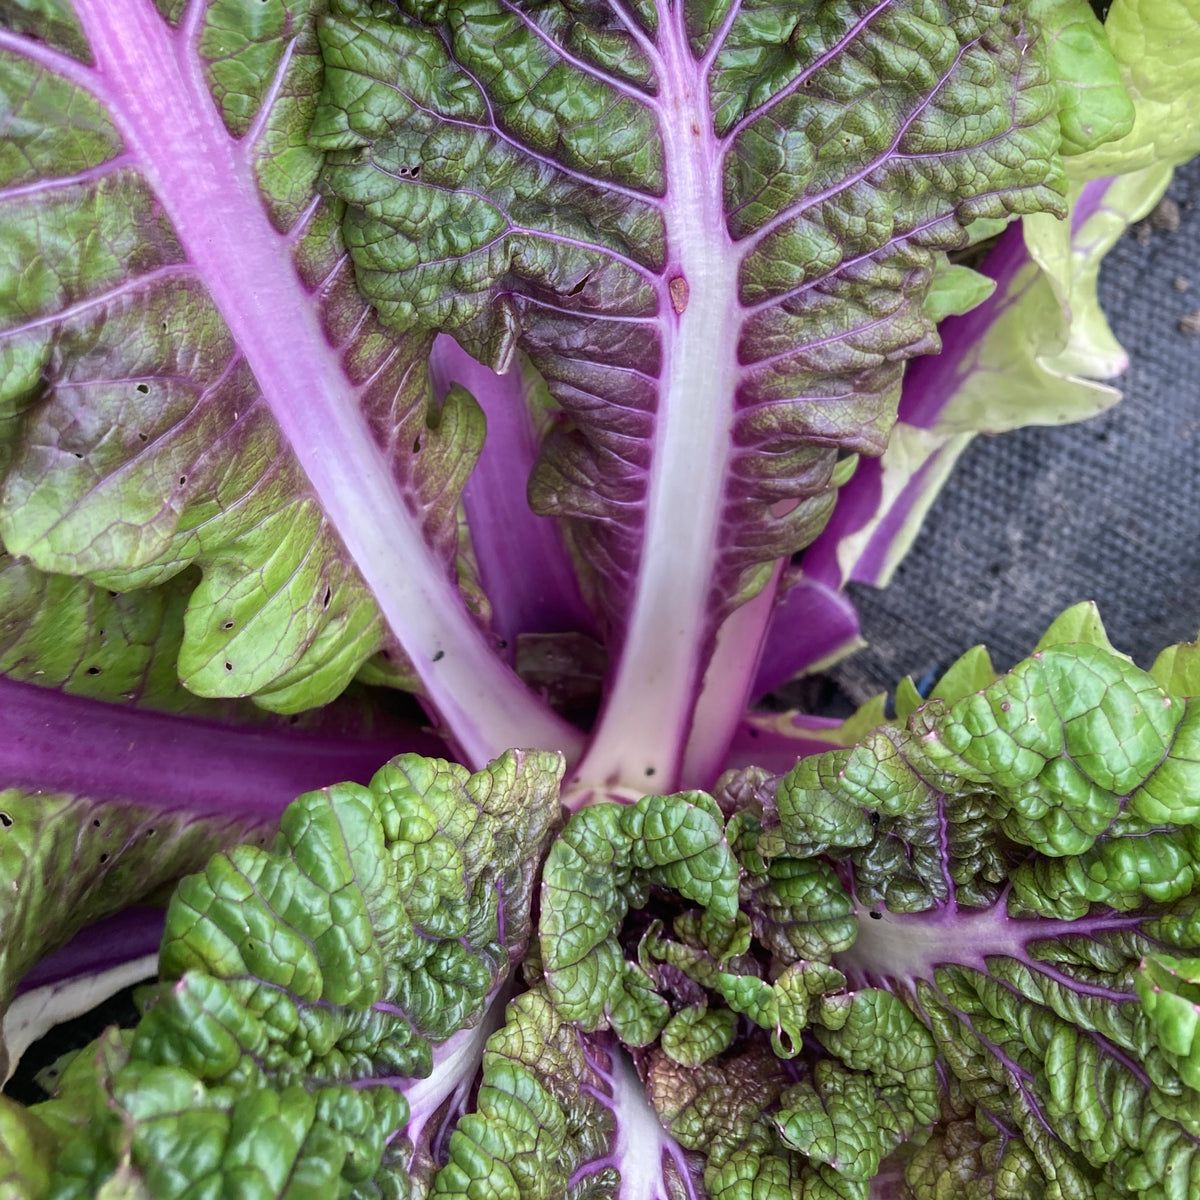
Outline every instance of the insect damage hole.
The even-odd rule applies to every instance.
[[[13,827],[14,821],[10,814],[0,810],[0,827],[7,829]]]
[[[136,390],[139,394],[144,395],[148,394],[149,390],[150,390],[148,385],[144,383],[140,383],[136,385]]]

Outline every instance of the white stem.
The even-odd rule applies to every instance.
[[[667,195],[663,205],[669,258],[662,291],[664,367],[656,422],[641,559],[621,655],[596,736],[576,776],[584,785],[668,788],[676,784],[703,669],[701,634],[708,626],[730,453],[737,371],[739,255],[727,233],[723,199],[720,148],[714,140],[705,81],[689,46],[679,4],[660,31],[661,90],[657,101],[665,150]]]
[[[26,1050],[54,1027],[88,1012],[127,987],[157,975],[159,955],[155,952],[100,972],[92,972],[33,989],[18,996],[9,1007],[3,1018],[2,1043],[7,1054],[7,1073],[2,1083],[11,1078]]]
[[[396,484],[387,457],[374,440],[334,348],[328,342],[314,298],[306,292],[293,266],[289,240],[271,225],[256,185],[249,148],[230,137],[207,89],[196,47],[170,28],[147,0],[83,0],[76,6],[97,62],[97,80],[127,148],[132,151],[169,217],[187,255],[241,348],[272,412],[321,505],[376,600],[389,627],[414,664],[427,693],[468,762],[477,767],[510,746],[577,751],[579,735],[542,705],[497,657],[423,537]]]

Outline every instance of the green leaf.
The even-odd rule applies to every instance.
[[[1047,44],[1049,66],[1059,98],[1059,119],[1062,136],[1062,152],[1067,155],[1079,154],[1126,136],[1134,126],[1134,106],[1122,83],[1119,67],[1106,37],[1106,31],[1087,0],[1032,0],[1028,11],[1041,25]]]
[[[1150,670],[1151,676],[1169,693],[1188,697],[1200,695],[1200,642],[1180,644],[1166,648],[1157,657]]]
[[[395,1135],[407,1118],[406,1102],[385,1080],[430,1073],[433,1045],[477,1021],[527,943],[532,892],[542,853],[558,816],[562,758],[552,753],[512,751],[473,776],[459,765],[403,754],[383,768],[366,788],[348,783],[302,796],[285,813],[274,848],[242,846],[213,858],[203,874],[187,877],[172,899],[160,956],[161,984],[146,995],[139,1025],[75,1057],[61,1079],[57,1097],[30,1110],[56,1137],[55,1194],[84,1196],[127,1184],[156,1196],[188,1196],[195,1185],[226,1196],[252,1165],[260,1174],[249,1196],[282,1196],[290,1179],[307,1179],[305,1195],[361,1196],[404,1171],[412,1143]]]
[[[684,1009],[672,1016],[662,1030],[661,1041],[663,1052],[670,1058],[684,1066],[697,1066],[721,1054],[734,1043],[736,1028],[736,1015],[732,1009],[710,1009],[704,1005]]]
[[[404,607],[394,595],[421,576],[422,605],[442,591],[437,642],[482,642],[486,609],[459,532],[459,498],[483,442],[483,414],[461,389],[439,402],[429,385],[427,335],[401,339],[386,333],[352,285],[340,236],[341,208],[316,195],[322,156],[306,140],[324,71],[314,28],[321,5],[299,0],[202,2],[182,66],[170,31],[148,2],[120,0],[120,8],[81,6],[69,32],[55,2],[7,4],[5,48],[0,53],[0,99],[10,131],[0,165],[0,536],[7,551],[43,574],[71,576],[120,593],[166,586],[171,613],[186,599],[175,670],[187,688],[206,698],[254,697],[264,708],[291,714],[332,701],[367,662],[386,649],[391,663],[375,664],[374,679],[418,688],[417,673],[394,641]],[[362,548],[373,527],[364,512],[406,545],[403,572]],[[84,41],[80,63],[45,46]],[[136,675],[143,644],[133,644],[128,672]],[[144,89],[157,97],[153,106],[133,102]],[[422,668],[440,648],[422,646]]]
[[[930,692],[930,698],[952,703],[974,692],[980,691],[995,682],[997,675],[985,646],[977,645],[966,652],[955,661],[938,680]]]
[[[966,266],[952,264],[947,260],[939,260],[930,288],[923,303],[923,311],[935,325],[951,315],[961,315],[975,308],[995,292],[996,281]]]
[[[9,1009],[21,979],[42,957],[66,944],[80,930],[137,902],[144,902],[187,872],[197,869],[218,850],[253,836],[266,840],[262,818],[200,817],[191,814],[166,812],[152,805],[10,788],[0,790],[0,929],[0,1016]],[[16,1062],[0,1044],[0,1074],[7,1078]]]
[[[543,374],[566,419],[535,467],[530,493],[536,512],[565,519],[591,594],[622,646],[588,772],[673,778],[672,731],[689,725],[701,668],[694,649],[773,578],[772,563],[810,544],[830,515],[841,453],[880,454],[894,420],[903,360],[935,348],[934,324],[922,307],[942,253],[966,245],[970,223],[1032,210],[1061,212],[1058,109],[1034,26],[1024,27],[1023,6],[959,0],[895,0],[867,16],[837,7],[687,4],[646,6],[646,23],[596,0],[525,7],[489,0],[392,7],[342,0],[319,28],[327,72],[312,140],[328,153],[324,181],[345,204],[344,234],[363,290],[388,326],[406,332],[439,327],[480,360],[502,370],[522,351]],[[692,541],[706,553],[671,557],[659,514],[693,512]],[[982,294],[972,278],[968,295],[931,302],[935,312],[964,307]],[[714,502],[695,506],[696,479],[704,479]]]
[[[1200,1090],[1200,994],[1200,959],[1178,959],[1163,955],[1150,955],[1143,962],[1136,976],[1137,991],[1154,1030],[1157,1042],[1179,1074],[1184,1083],[1193,1089]]]
[[[905,676],[896,687],[894,702],[895,711],[897,720],[904,721],[917,709],[924,703],[924,698],[920,693],[910,676]]]
[[[1082,602],[1066,610],[1055,619],[1037,643],[1035,653],[1054,646],[1085,643],[1115,655],[1119,654],[1109,640],[1097,607],[1094,602]]]
[[[605,802],[577,811],[552,847],[543,874],[539,938],[547,992],[563,1016],[589,1030],[614,1027],[630,1045],[647,1044],[660,1032],[670,1013],[641,969],[626,961],[617,938],[629,907],[642,907],[652,882],[700,905],[716,918],[732,923],[737,915],[738,867],[725,839],[724,822],[712,798],[696,791],[667,796],[649,796],[627,807]]]
[[[0,1095],[0,1200],[43,1200],[50,1193],[54,1145],[53,1136],[36,1116],[6,1096]]]
[[[1200,42],[1200,7],[1195,0],[1113,0],[1103,27],[1113,54],[1119,64],[1122,82],[1133,101],[1135,117],[1132,130],[1119,140],[1102,145],[1070,161],[1070,170],[1078,179],[1139,170],[1157,163],[1177,166],[1200,151],[1200,133],[1193,118],[1200,95],[1200,82],[1194,69],[1195,52]]]
[[[564,1019],[539,986],[509,1004],[504,1025],[489,1038],[475,1108],[460,1119],[449,1139],[445,1163],[433,1181],[429,1200],[475,1200],[479,1197],[503,1197],[507,1200],[612,1200],[624,1196],[669,1197],[698,1194],[699,1181],[681,1147],[664,1132],[649,1108],[639,1075],[620,1047],[607,1035],[588,1035]]]
[[[779,836],[764,821],[738,838],[739,855],[752,864],[751,837],[765,858],[790,842],[831,856],[829,893],[853,896],[858,938],[831,956],[846,985],[823,993],[808,1009],[806,1039],[832,1056],[808,1055],[813,1069],[778,1098],[779,1136],[832,1195],[866,1197],[869,1185],[926,1200],[1027,1200],[1032,1195],[1107,1200],[1138,1196],[1189,1198],[1200,1180],[1197,1103],[1200,1092],[1200,930],[1196,791],[1200,784],[1193,698],[1164,689],[1171,665],[1156,680],[1111,648],[1092,607],[1079,605],[1055,622],[1038,652],[1009,673],[945,698],[929,701],[900,728],[883,726],[855,747],[802,762],[779,786]],[[743,964],[735,989],[692,947],[670,950],[671,962],[756,1014],[768,1014],[772,987]],[[745,1184],[757,1178],[792,1181],[797,1171],[761,1138],[719,1167]],[[841,811],[847,829],[852,809],[877,813],[868,840],[811,837],[811,811]],[[805,784],[808,810],[784,797],[798,782]]]

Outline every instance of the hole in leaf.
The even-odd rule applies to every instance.
[[[567,294],[572,297],[580,294],[585,288],[591,277],[591,273],[589,272],[572,287]]]
[[[6,812],[0,810],[0,827],[9,828],[14,824],[13,818]]]
[[[75,457],[78,459],[82,459],[83,458],[83,454],[79,452],[73,452]]]
[[[869,913],[870,918],[874,920],[882,920],[882,913],[876,910],[871,910]]]
[[[654,776],[656,772],[656,768],[652,766],[646,768],[644,773],[646,777],[650,777]]]
[[[151,837],[155,835],[156,831],[154,827],[149,827],[145,832],[145,837]]]
[[[419,452],[421,448],[421,443],[419,435],[414,441],[412,451],[415,454]]]
[[[187,476],[182,474],[179,478],[179,486],[185,485],[187,480]]]
[[[140,440],[144,442],[148,440],[148,436],[143,432],[139,432],[137,436]]]
[[[149,388],[147,384],[143,383],[139,383],[136,387],[137,392],[143,395],[148,394]]]
[[[102,864],[106,863],[109,859],[108,853],[102,853],[99,857],[99,862]]]
[[[101,826],[101,822],[99,818],[95,818],[97,819],[93,819],[92,824],[93,828],[98,828]]]
[[[230,630],[234,628],[234,620],[228,620],[223,622],[221,628],[224,630]]]
[[[225,670],[228,672],[232,672],[233,668],[233,664],[227,660],[224,664]]]
[[[322,604],[323,608],[327,609],[331,603],[332,595],[331,589],[327,587],[323,599]]]
[[[96,666],[91,666],[86,669],[86,674],[90,676],[98,676],[101,672],[101,668]]]
[[[444,658],[445,654],[444,650],[438,650],[432,657],[432,662],[437,662]]]

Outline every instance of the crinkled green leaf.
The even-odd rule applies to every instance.
[[[475,1200],[479,1197],[502,1197],[506,1200],[666,1200],[699,1194],[696,1168],[684,1151],[663,1129],[646,1100],[641,1082],[622,1050],[606,1035],[589,1035],[563,1019],[540,986],[509,1004],[505,1025],[489,1038],[475,1108],[460,1119],[448,1142],[447,1161],[433,1181],[429,1200]]]
[[[30,1110],[59,1140],[55,1187],[80,1197],[125,1177],[154,1196],[193,1195],[192,1186],[264,1198],[283,1195],[291,1179],[306,1179],[304,1195],[368,1196],[389,1173],[403,1173],[410,1143],[395,1136],[407,1117],[405,1102],[387,1080],[429,1074],[433,1045],[476,1021],[526,944],[533,885],[546,841],[558,816],[562,759],[554,753],[512,751],[475,775],[458,765],[404,754],[382,768],[367,788],[348,783],[302,796],[286,811],[274,848],[243,846],[212,858],[203,874],[184,879],[171,902],[159,960],[164,982],[146,996],[144,1014],[135,1029],[75,1058],[60,1082],[58,1097]]]
[[[326,74],[312,140],[327,153],[324,182],[346,205],[343,231],[360,286],[389,326],[406,332],[437,327],[500,371],[523,351],[543,374],[567,421],[544,444],[529,490],[536,512],[563,519],[612,647],[620,647],[585,778],[679,778],[678,729],[687,728],[719,625],[775,578],[774,563],[810,543],[827,521],[839,483],[838,451],[878,455],[893,423],[903,361],[935,349],[934,323],[922,307],[942,252],[965,246],[973,220],[1062,208],[1057,101],[1040,38],[1021,1],[904,0],[779,7],[763,0],[732,7],[706,0],[646,6],[653,19],[595,0],[530,6],[487,0],[392,6],[340,0],[320,27]],[[673,523],[690,510],[690,553],[679,555]]]
[[[732,924],[737,914],[738,866],[725,839],[723,817],[711,798],[703,793],[691,792],[667,796],[649,796],[628,807],[606,802],[577,811],[552,847],[543,874],[539,936],[547,992],[564,1017],[592,1030],[611,1026],[633,1045],[653,1040],[670,1014],[640,969],[625,959],[617,937],[629,908],[641,908],[652,884],[667,888]]]
[[[1175,959],[1168,956],[1151,955],[1144,960],[1136,979],[1137,991],[1154,1029],[1156,1041],[1175,1067],[1184,1083],[1200,1092],[1200,994],[1200,959]]]
[[[269,1027],[285,1021],[312,1044],[293,1048],[302,1071],[327,1056],[338,1037],[374,1038],[398,1074],[418,1074],[432,1041],[443,1040],[479,1013],[484,1000],[509,970],[511,951],[523,947],[537,857],[555,819],[561,760],[551,753],[511,752],[475,776],[459,765],[404,754],[382,768],[367,788],[347,783],[299,798],[285,813],[274,852],[244,846],[212,860],[204,874],[185,879],[173,899],[161,953],[162,974],[182,983],[163,995],[138,1030],[140,1039],[191,1039],[198,1026],[191,1007],[243,1009],[249,1038],[269,1037]],[[208,1073],[217,1056],[203,1045],[191,1069]],[[237,1033],[227,1044],[240,1063],[248,1042]],[[225,1037],[219,1022],[213,1036]]]
[[[817,1161],[838,1158],[839,1172],[821,1183],[852,1195],[846,1176],[871,1174],[894,1151],[883,1192],[917,1200],[1190,1198],[1200,1181],[1200,1039],[1200,888],[1195,796],[1200,785],[1190,696],[1169,686],[1189,680],[1187,647],[1165,656],[1155,679],[1112,648],[1093,609],[1079,605],[1054,623],[1036,654],[996,679],[980,654],[963,667],[960,685],[850,748],[802,762],[778,790],[778,834],[765,819],[756,835],[759,854],[807,854],[835,859],[837,885],[854,898],[855,942],[830,957],[847,982],[810,1007],[806,1037],[829,1053],[779,1100],[780,1135]],[[839,1080],[846,1069],[876,1073],[874,1094]],[[738,1161],[748,1182],[770,1155],[761,1150]],[[840,812],[832,834],[808,818],[810,811]],[[770,986],[751,973],[742,990],[766,994]],[[852,814],[868,817],[866,842]]]
[[[914,541],[940,489],[974,436],[1039,424],[1055,425],[1092,416],[1118,401],[1120,393],[1106,382],[1127,369],[1129,357],[1116,340],[1100,305],[1097,288],[1101,261],[1121,236],[1159,201],[1171,178],[1172,162],[1152,158],[1145,166],[1113,178],[1082,174],[1069,193],[1071,213],[1067,222],[1048,214],[1031,214],[1005,233],[980,268],[997,281],[997,291],[963,322],[949,321],[942,329],[943,354],[913,363],[906,376],[898,421],[882,458],[838,497],[847,515],[843,521],[837,510],[814,549],[818,566],[810,584],[841,587],[849,580],[885,586]],[[902,706],[909,712],[912,697],[905,693]]]
[[[44,1195],[83,1200],[87,1197],[162,1198],[235,1195],[251,1200],[270,1200],[282,1196],[363,1200],[380,1194],[380,1184],[400,1168],[388,1144],[389,1135],[406,1117],[405,1099],[389,1087],[207,1087],[183,1068],[131,1061],[127,1047],[112,1030],[96,1047],[95,1062],[81,1062],[64,1076],[63,1087],[71,1091],[70,1100],[47,1103],[25,1113],[26,1126],[56,1145],[53,1180]]]
[[[684,1066],[698,1066],[728,1049],[734,1042],[736,1030],[736,1016],[732,1009],[712,1009],[702,1006],[684,1008],[672,1017],[661,1032],[662,1051],[670,1058]]]
[[[74,576],[120,593],[169,585],[171,609],[187,596],[176,668],[186,687],[207,698],[253,696],[266,708],[291,714],[333,700],[368,661],[374,681],[420,689],[435,655],[459,646],[441,675],[467,670],[464,644],[486,646],[486,607],[459,524],[459,496],[483,444],[483,415],[465,391],[435,398],[426,366],[430,337],[386,334],[355,289],[340,236],[341,207],[316,195],[322,156],[307,140],[323,74],[314,23],[326,5],[305,0],[198,0],[186,31],[170,29],[147,0],[79,5],[73,33],[61,36],[58,4],[9,4],[0,18],[0,103],[8,132],[0,168],[0,535],[7,550],[43,573]],[[518,739],[497,735],[480,738],[470,757],[481,762]],[[497,665],[495,683],[519,711],[524,689]],[[79,61],[49,48],[77,35],[89,48]],[[412,628],[417,607],[438,613],[421,635]],[[389,554],[366,547],[385,528]],[[421,642],[419,670],[408,657]]]

